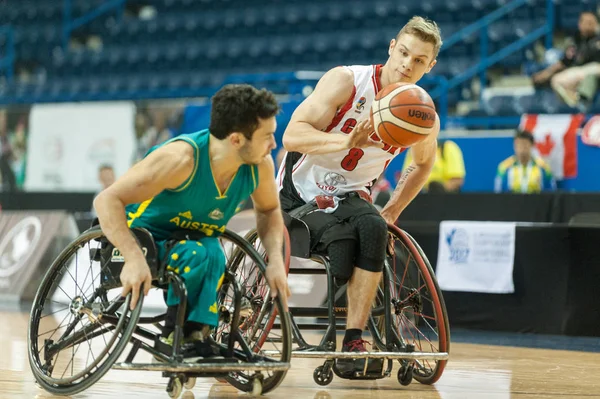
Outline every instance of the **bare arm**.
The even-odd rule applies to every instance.
[[[274,174],[274,165],[271,157],[267,157],[259,166],[259,184],[252,197],[256,214],[257,230],[260,238],[266,250],[270,260],[283,260],[282,252],[283,238],[283,228],[284,226]]]
[[[283,256],[283,245],[284,225],[274,173],[274,166],[272,158],[269,155],[259,166],[259,183],[257,188],[252,195],[256,215],[257,231],[262,243],[266,250],[269,260],[269,265],[267,269],[267,279],[272,292],[272,297],[279,294],[286,310],[287,312],[287,297],[291,294],[287,285],[287,280]]]
[[[393,225],[401,213],[416,196],[425,184],[430,174],[432,168],[435,162],[437,149],[437,139],[440,127],[439,120],[436,114],[436,124],[433,132],[424,140],[411,148],[413,160],[409,166],[404,171],[390,199],[384,208],[381,213],[385,220]]]
[[[344,68],[338,67],[327,72],[321,79],[313,92],[296,109],[283,135],[283,144],[286,150],[306,154],[326,154],[365,145],[376,145],[368,140],[366,134],[372,130],[368,125],[368,120],[362,122],[354,128],[352,133],[346,136],[337,134],[330,134],[323,132],[329,125],[338,111],[348,100],[352,94],[354,85],[354,78],[352,72]],[[359,140],[359,135],[364,136],[363,140]]]
[[[94,204],[103,232],[111,243],[120,250],[126,260],[121,277],[123,285],[123,295],[127,294],[128,290],[133,288],[132,297],[132,307],[136,304],[140,284],[148,277],[149,271],[145,258],[127,224],[125,206],[134,203],[140,203],[156,195],[165,189],[170,189],[178,187],[191,175],[194,165],[193,150],[190,145],[182,141],[177,141],[158,149],[136,164],[124,175],[112,185],[100,193],[94,200]],[[148,281],[145,292],[150,288]],[[136,282],[143,277],[143,281]]]
[[[538,83],[542,83],[549,80],[555,73],[562,71],[565,67],[562,61],[558,61],[543,70],[538,72],[532,76],[534,82]]]

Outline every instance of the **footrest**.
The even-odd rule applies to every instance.
[[[115,363],[111,369],[124,370],[137,370],[156,371],[202,373],[224,373],[240,371],[284,371],[290,369],[290,363],[282,362],[259,362],[253,363],[231,362],[220,362],[214,360],[204,363]]]
[[[297,347],[292,350],[294,352],[308,352],[323,351],[321,347],[320,349],[319,346],[314,345],[310,345],[306,347]]]
[[[432,353],[434,352],[339,352],[317,351],[292,351],[292,358],[306,358],[333,359],[352,358],[350,359],[369,358],[398,359],[418,360],[416,359],[431,360],[447,360],[450,355],[446,352]],[[262,351],[261,353],[267,356],[280,354],[276,351]]]

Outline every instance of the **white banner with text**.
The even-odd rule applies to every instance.
[[[99,167],[105,165],[112,166],[117,177],[123,174],[131,165],[135,155],[136,141],[134,128],[136,109],[132,102],[99,102],[92,103],[41,104],[33,106],[30,115],[30,127],[27,156],[25,190],[30,191],[50,191],[95,192],[101,189],[99,178]]]
[[[505,294],[514,292],[513,272],[514,264],[516,223],[508,222],[442,221],[440,225],[436,274],[440,288],[447,291],[455,291]]]

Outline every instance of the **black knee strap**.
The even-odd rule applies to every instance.
[[[354,266],[356,250],[356,242],[351,239],[343,239],[345,240],[340,240],[330,243],[327,249],[331,272],[338,282],[343,282],[349,280],[352,274]]]
[[[367,214],[359,217],[353,218],[351,222],[355,227],[358,233],[359,241],[358,239],[359,247],[356,259],[356,266],[364,270],[375,272],[382,272],[384,265],[386,252],[388,231],[386,221],[379,215],[371,214]]]

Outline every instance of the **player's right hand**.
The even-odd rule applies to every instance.
[[[149,266],[147,264],[147,263],[144,257],[125,262],[120,275],[120,279],[123,287],[121,295],[125,298],[130,291],[132,295],[130,306],[131,311],[136,307],[139,297],[140,290],[142,287],[144,291],[144,295],[147,295],[151,287],[152,278]]]
[[[348,136],[348,148],[357,148],[376,147],[383,148],[383,142],[379,142],[372,140],[369,136],[373,131],[373,127],[371,124],[369,119],[365,119],[357,124],[352,131]]]
[[[271,296],[274,297],[278,296],[283,304],[284,311],[288,312],[288,299],[291,295],[291,291],[288,284],[288,280],[286,270],[282,261],[275,261],[271,260],[266,270],[266,276],[267,282],[271,291]]]

